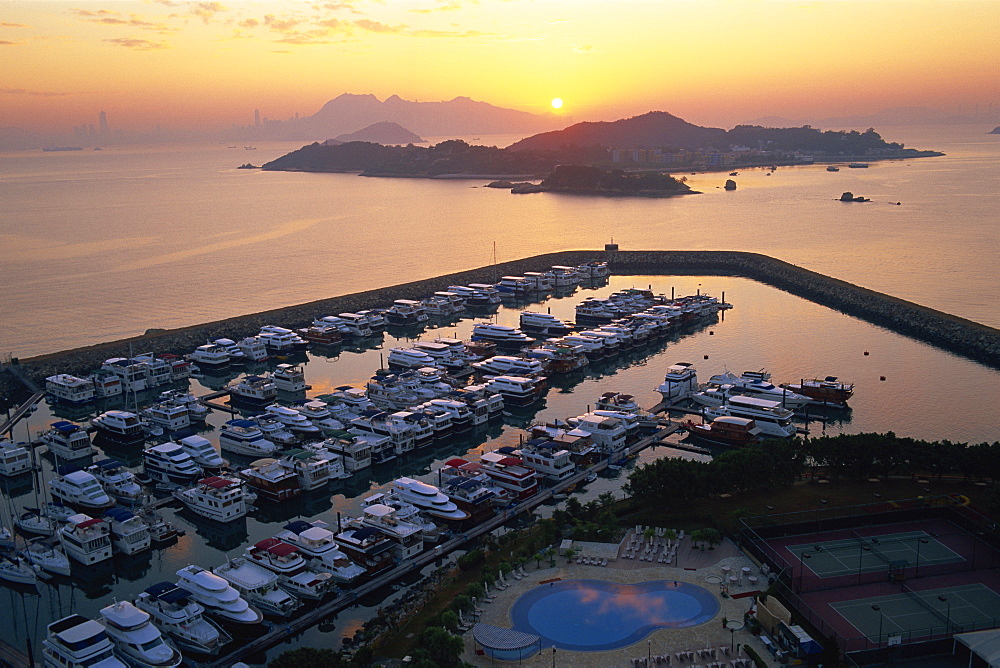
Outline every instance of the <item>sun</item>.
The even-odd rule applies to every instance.
[[[551,101],[551,105],[554,109],[558,109],[562,108],[563,104],[563,100],[560,98],[553,98]]]

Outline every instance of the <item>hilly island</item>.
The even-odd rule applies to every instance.
[[[656,111],[612,122],[582,122],[560,130],[533,135],[505,148],[472,145],[460,140],[449,140],[430,147],[384,145],[357,140],[335,145],[312,143],[262,166],[264,170],[357,173],[366,176],[445,178],[546,179],[532,191],[546,190],[608,194],[684,194],[692,191],[680,181],[666,176],[666,172],[726,170],[741,167],[910,158],[943,155],[938,152],[905,148],[902,144],[885,141],[873,128],[866,131],[824,131],[810,127],[782,128],[742,125],[729,130],[696,126],[666,112]],[[661,173],[661,178],[625,178],[625,172]],[[558,165],[589,168],[555,172]]]

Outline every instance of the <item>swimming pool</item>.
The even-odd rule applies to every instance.
[[[598,580],[566,580],[539,586],[520,597],[511,608],[513,627],[517,631],[538,635],[541,639],[541,646],[578,651],[604,651],[633,644],[658,628],[679,628],[697,625],[709,621],[719,612],[720,605],[715,596],[700,586],[673,581],[655,581],[632,584],[621,584]]]

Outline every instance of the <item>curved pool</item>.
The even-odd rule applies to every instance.
[[[654,581],[635,584],[622,584],[596,580],[566,580],[539,586],[523,595],[515,602],[511,610],[513,628],[518,631],[538,635],[541,639],[541,646],[578,651],[604,651],[633,644],[658,628],[679,628],[697,625],[708,621],[718,613],[720,605],[716,597],[704,588],[695,585],[673,581]]]

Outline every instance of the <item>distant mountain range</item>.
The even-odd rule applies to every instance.
[[[821,128],[862,128],[888,126],[969,124],[978,122],[973,118],[954,114],[920,106],[891,107],[868,115],[862,115],[800,120],[794,120],[778,116],[769,116],[751,120],[749,124],[767,127],[798,127],[804,125]]]
[[[383,121],[368,126],[356,132],[338,135],[336,138],[327,140],[323,143],[328,145],[356,141],[377,143],[387,145],[398,145],[414,143],[427,143],[420,137],[394,122]]]
[[[529,150],[557,150],[565,146],[591,146],[598,145],[608,147],[672,147],[690,149],[719,145],[725,140],[726,130],[696,126],[664,111],[652,111],[639,116],[610,122],[582,122],[557,131],[545,132],[519,141],[509,147],[512,151]]]

